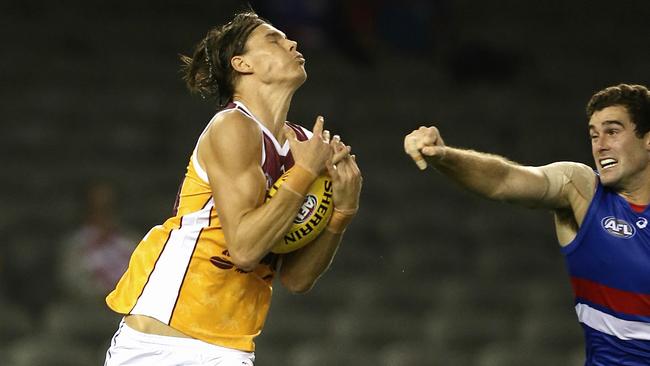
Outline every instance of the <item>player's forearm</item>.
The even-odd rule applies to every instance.
[[[285,187],[281,187],[271,200],[242,216],[232,238],[229,238],[228,248],[234,262],[242,269],[253,269],[259,262],[284,235],[289,229],[305,197],[291,191]]]
[[[335,233],[325,230],[318,238],[301,249],[284,256],[280,277],[283,286],[293,293],[303,293],[309,291],[318,279],[330,266],[342,239],[343,233]]]
[[[326,229],[317,237],[315,241],[300,249],[285,256],[282,267],[281,274],[281,279],[284,286],[293,292],[302,293],[310,290],[318,279],[329,267],[334,257],[342,239],[342,237],[347,228],[356,215],[358,209],[348,210],[335,208],[334,212],[330,218]]]
[[[508,180],[511,175],[512,171],[518,167],[516,164],[502,157],[490,154],[455,148],[447,147],[443,157],[431,162],[436,169],[456,182],[467,189],[486,198],[497,200],[508,200],[508,186],[511,185]]]

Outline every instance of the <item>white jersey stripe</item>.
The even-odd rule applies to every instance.
[[[593,308],[585,304],[578,303],[575,307],[579,321],[592,328],[606,334],[611,335],[623,340],[650,340],[650,324],[642,322],[623,320]]]
[[[209,183],[207,172],[202,168],[198,160],[198,152],[196,148],[195,149],[192,155],[192,162],[195,170],[200,179],[202,179],[205,183]]]
[[[153,317],[164,323],[169,324],[185,273],[198,239],[201,230],[209,225],[210,212],[213,205],[211,203],[201,210],[182,217],[180,228],[172,231],[169,239],[159,258],[141,295],[131,313],[145,315]]]
[[[212,122],[220,114],[228,110],[229,109],[223,110],[218,112],[213,116],[204,129],[197,140],[195,147],[192,154],[191,160],[195,170],[200,179],[202,179],[205,183],[209,183],[207,172],[203,168],[200,164],[198,157],[198,147],[202,137],[207,131]]]

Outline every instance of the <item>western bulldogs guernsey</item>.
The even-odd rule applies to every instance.
[[[246,351],[254,351],[254,338],[261,332],[270,304],[272,284],[276,269],[277,255],[271,254],[267,255],[254,270],[247,272],[235,267],[230,258],[218,215],[215,209],[212,193],[205,168],[199,164],[196,148],[192,155],[175,204],[174,215],[163,224],[152,228],[138,245],[131,257],[128,269],[106,300],[110,308],[121,314],[138,314],[152,317],[194,338],[216,345]],[[262,131],[262,147],[260,164],[267,180],[267,190],[294,162],[289,150],[288,141],[282,147],[272,134],[240,103],[232,103],[225,110],[235,109],[253,119]],[[288,124],[295,132],[298,140],[304,140],[311,136],[310,132],[296,125]]]
[[[587,366],[627,366],[650,365],[650,226],[650,210],[647,206],[643,212],[635,212],[627,201],[612,190],[603,186],[599,180],[596,191],[581,227],[575,239],[563,249],[575,297],[575,307],[579,321],[584,328]]]

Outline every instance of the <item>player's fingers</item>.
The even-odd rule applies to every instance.
[[[435,138],[429,135],[421,135],[417,140],[416,144],[416,148],[419,150],[427,146],[430,146],[435,144]]]
[[[432,156],[437,155],[438,151],[439,153],[440,148],[435,146],[429,146],[425,147],[421,150],[422,154],[426,155],[427,156]]]
[[[357,165],[353,159],[351,157],[347,158],[341,163],[337,166],[340,166],[339,172],[345,176],[344,180],[349,184],[355,185],[359,183],[361,179],[361,175]]]
[[[420,170],[424,170],[427,168],[427,164],[426,162],[420,153],[413,153],[415,154],[411,154],[411,157]]]
[[[405,137],[404,144],[405,153],[409,154],[413,152],[414,150],[418,150],[424,147],[423,142],[423,135],[418,129]]]
[[[427,128],[423,126],[420,126],[417,130],[412,133],[412,140],[415,148],[419,150],[423,148],[430,139],[428,138],[427,133]]]
[[[341,139],[339,135],[334,135],[331,140],[330,143],[332,146],[335,152],[341,149],[340,145],[342,144]]]
[[[417,148],[420,150],[426,146],[438,145],[439,135],[437,128],[433,127],[421,127],[418,131],[417,142]]]
[[[418,144],[416,136],[410,135],[405,138],[404,147],[405,151],[413,160],[420,170],[426,169],[427,165],[426,161],[425,161],[420,152],[420,150],[417,145]]]
[[[329,143],[330,143],[330,131],[328,130],[324,130],[322,134],[323,140],[324,142]]]
[[[351,154],[348,159],[349,159],[351,163],[350,165],[355,173],[360,175],[360,169],[356,161],[356,155],[352,154]]]
[[[348,155],[351,149],[345,145],[341,140],[339,135],[334,135],[330,144],[332,146],[334,155],[333,158],[333,164],[336,164]]]
[[[437,146],[445,146],[445,144],[441,136],[439,135],[441,134],[438,134],[436,139],[435,144]]]
[[[335,165],[336,169],[338,175],[340,180],[347,180],[350,174],[349,168],[349,164],[347,160],[348,159],[342,159],[340,162]]]
[[[318,116],[316,119],[314,126],[312,130],[314,136],[317,136],[322,137],[323,128],[324,124],[324,117],[322,116]]]
[[[429,127],[428,127],[425,134],[430,142],[431,145],[442,146],[444,146],[444,142],[439,131],[437,127],[433,126]]]
[[[359,185],[359,186],[363,183],[363,178],[356,162],[356,156],[350,155],[337,165],[337,170],[339,174],[339,181],[351,187]]]
[[[328,172],[328,174],[332,180],[338,180],[339,178],[337,167],[333,162],[332,160],[328,160],[326,163],[326,168]]]
[[[337,164],[344,159],[349,156],[351,149],[349,146],[342,145],[342,148],[338,149],[339,150],[334,153],[332,160],[333,164]]]

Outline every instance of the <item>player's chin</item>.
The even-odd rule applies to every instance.
[[[603,186],[610,188],[616,188],[619,184],[620,178],[616,175],[611,173],[614,173],[601,170],[599,170],[600,181]]]
[[[293,80],[295,87],[296,88],[300,87],[303,83],[304,84],[307,79],[307,73],[306,73],[303,68],[302,72],[299,72]]]
[[[301,84],[305,82],[307,79],[307,73],[304,67],[305,66],[302,66],[300,72],[299,79],[301,80]]]

